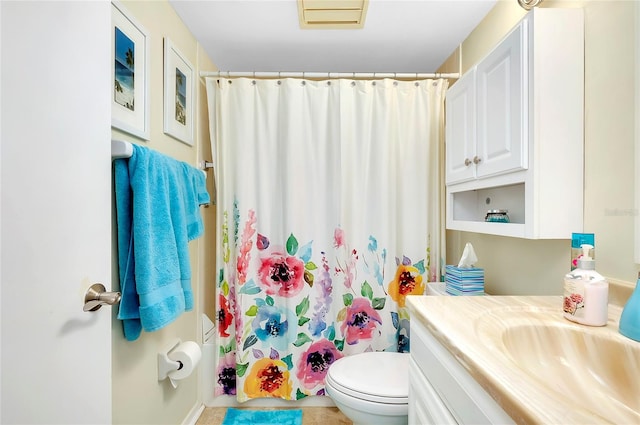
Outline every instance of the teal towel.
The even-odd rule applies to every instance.
[[[221,425],[302,425],[302,409],[267,410],[253,410],[228,408],[223,421]]]
[[[130,159],[118,159],[114,161],[117,224],[118,228],[118,250],[120,283],[122,296],[118,316],[123,322],[126,340],[136,340],[143,329],[149,332],[157,330],[174,321],[180,314],[193,309],[193,295],[191,287],[191,271],[188,247],[188,242],[202,235],[204,228],[199,206],[210,201],[202,171],[145,147],[135,145]]]

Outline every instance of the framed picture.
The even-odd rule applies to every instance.
[[[194,100],[194,74],[193,67],[177,49],[169,39],[165,37],[164,42],[164,132],[178,140],[189,145],[193,145],[193,132],[194,112],[193,108]]]
[[[149,140],[149,99],[150,43],[147,31],[127,13],[123,6],[116,1],[112,1],[112,59],[111,63],[113,84],[112,91],[112,127],[116,128],[144,140]]]

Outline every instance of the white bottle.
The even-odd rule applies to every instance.
[[[564,285],[564,291],[563,314],[566,319],[589,326],[603,326],[607,324],[608,314],[608,283],[602,275],[595,271],[595,262],[590,256],[589,252],[594,246],[587,244],[582,244],[583,255],[578,261],[578,268],[573,270],[565,276]]]

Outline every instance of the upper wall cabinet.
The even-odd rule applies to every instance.
[[[446,101],[446,145],[447,229],[536,239],[566,239],[583,228],[583,109],[584,87],[584,34],[582,9],[536,8],[528,13],[495,48],[449,89]],[[510,223],[485,223],[486,212],[492,209],[505,209],[509,211]]]
[[[473,161],[474,157],[478,161],[476,157],[476,112],[475,98],[476,94],[475,81],[476,74],[474,70],[464,75],[447,91],[445,108],[446,118],[445,136],[446,140],[446,184],[450,184],[474,179],[476,175],[476,167]]]
[[[483,60],[452,87],[447,96],[447,122],[446,134],[447,140],[447,184],[509,172],[527,168],[526,147],[527,140],[523,132],[526,127],[523,114],[525,91],[523,70],[526,58],[523,51],[526,34],[526,21],[517,27]]]

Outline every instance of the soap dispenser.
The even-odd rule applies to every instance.
[[[640,341],[640,272],[639,274],[635,289],[631,296],[625,305],[620,318],[619,329],[621,334],[633,340]]]
[[[565,276],[564,285],[564,297],[563,314],[566,319],[589,326],[602,326],[606,325],[608,317],[608,283],[602,275],[595,271],[595,262],[590,255],[590,251],[594,247],[589,244],[582,244],[583,255],[578,259],[578,268],[573,270]]]

